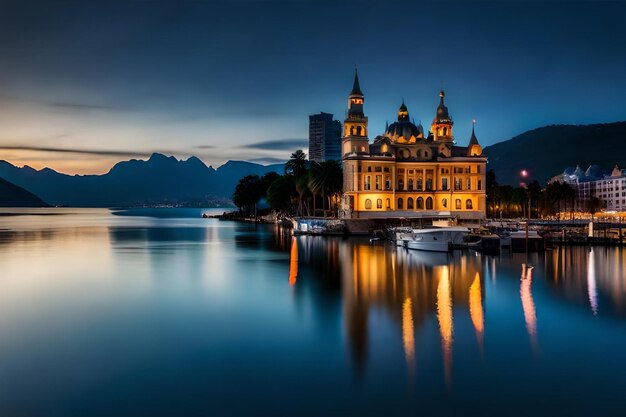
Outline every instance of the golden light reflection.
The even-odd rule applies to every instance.
[[[290,265],[289,286],[295,286],[298,272],[298,253],[297,240],[295,236],[292,239],[291,249],[290,256]]]
[[[532,347],[536,350],[537,346],[537,320],[535,306],[531,289],[533,267],[522,263],[522,268],[520,290],[520,294],[527,331],[530,337]]]
[[[470,316],[476,332],[479,345],[482,352],[484,333],[484,316],[482,302],[482,298],[480,276],[478,272],[476,272],[474,280],[469,289],[469,304]]]
[[[587,283],[588,297],[591,308],[593,315],[597,315],[598,311],[598,296],[596,283],[595,262],[593,247],[588,253],[587,274]]]
[[[442,342],[442,352],[444,364],[444,373],[447,385],[450,385],[451,380],[452,364],[453,327],[453,321],[452,304],[450,282],[450,275],[448,266],[443,266],[440,270],[440,277],[437,289],[437,314]]]
[[[414,324],[412,310],[412,302],[410,298],[406,298],[403,304],[402,311],[402,329],[403,343],[407,365],[409,373],[412,379],[415,360],[415,351],[414,328]]]

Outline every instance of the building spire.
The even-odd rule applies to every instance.
[[[476,138],[475,131],[475,127],[476,121],[474,118],[472,121],[472,131],[471,138],[469,143],[470,147],[472,145],[477,145],[478,143],[477,136]]]
[[[355,74],[353,86],[352,90],[350,93],[350,95],[358,95],[363,96],[363,94],[360,87],[358,76],[358,71],[356,65],[355,68]]]

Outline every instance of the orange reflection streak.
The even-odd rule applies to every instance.
[[[296,282],[298,271],[298,250],[296,237],[294,236],[292,239],[291,249],[290,256],[290,266],[289,285],[294,286]]]
[[[442,352],[444,364],[444,372],[447,386],[449,386],[451,381],[452,361],[453,327],[452,305],[450,283],[450,278],[448,266],[443,266],[441,272],[437,290],[437,316],[439,324],[442,341]]]
[[[478,272],[476,272],[474,280],[469,289],[469,306],[471,319],[476,331],[478,341],[481,351],[483,347],[484,329],[484,317],[482,303],[480,276]]]
[[[412,311],[412,302],[410,298],[406,298],[403,304],[402,311],[402,332],[405,355],[410,378],[412,379],[413,375],[415,356],[414,326]]]
[[[597,315],[598,311],[598,301],[596,281],[595,266],[594,253],[592,248],[588,253],[587,274],[587,281],[588,297],[593,315]]]
[[[533,267],[527,267],[526,264],[522,264],[522,269],[520,289],[520,294],[526,325],[527,331],[529,335],[533,349],[537,349],[537,320],[535,306],[531,291],[532,279],[532,275]]]

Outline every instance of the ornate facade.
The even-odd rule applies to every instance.
[[[467,146],[456,146],[453,134],[453,122],[444,103],[445,92],[440,91],[440,102],[429,130],[426,135],[422,126],[411,123],[408,109],[403,102],[398,111],[397,121],[387,126],[384,133],[376,137],[371,144],[368,138],[369,126],[364,111],[364,96],[361,90],[357,73],[348,100],[348,110],[342,138],[343,182],[344,193],[343,210],[344,217],[357,218],[388,217],[452,217],[463,220],[479,220],[485,218],[485,185],[486,159],[472,127],[472,134]]]

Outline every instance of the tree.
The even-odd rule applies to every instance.
[[[285,165],[285,174],[292,175],[297,178],[301,176],[307,172],[307,156],[302,150],[298,150],[292,154],[290,158]]]
[[[322,196],[322,210],[324,210],[324,206],[327,201],[328,204],[328,209],[332,210],[332,200],[341,194],[343,189],[343,172],[341,164],[339,162],[332,160],[319,163],[315,163],[312,165],[309,177],[309,187],[314,195],[318,194]]]
[[[486,197],[488,202],[491,202],[491,217],[495,217],[495,211],[498,204],[498,196],[499,186],[496,180],[496,175],[494,170],[490,169],[486,174],[486,192],[487,196]]]
[[[264,194],[262,179],[257,175],[249,175],[242,178],[236,186],[235,191],[233,194],[233,203],[238,207],[240,211],[248,215],[254,214],[256,217],[256,206],[258,202]]]
[[[541,186],[537,180],[533,180],[528,186],[527,189],[528,197],[530,201],[529,204],[529,210],[528,217],[531,218],[532,216],[532,203],[534,202],[537,207],[539,207],[538,203],[540,198],[542,189]]]
[[[592,196],[585,202],[586,210],[590,212],[592,216],[592,220],[595,213],[601,210],[603,204],[601,200],[598,197]]]
[[[269,205],[271,209],[280,212],[290,212],[293,208],[294,204],[294,200],[298,197],[298,193],[296,189],[294,176],[284,175],[282,176],[278,176],[271,184],[268,188],[266,196]]]

